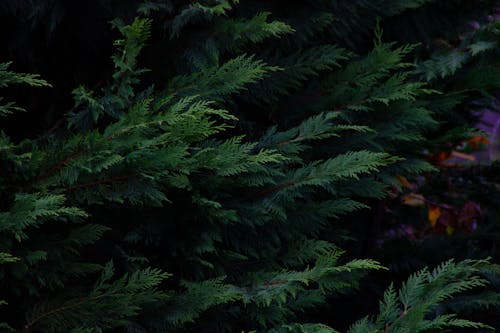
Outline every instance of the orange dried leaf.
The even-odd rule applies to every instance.
[[[430,223],[433,228],[435,227],[438,220],[441,215],[441,211],[440,207],[431,205],[428,209],[428,219]]]
[[[433,162],[438,163],[442,162],[450,158],[451,157],[451,153],[450,152],[442,151],[432,155],[429,159]]]
[[[479,151],[480,147],[481,144],[488,145],[490,144],[490,142],[486,137],[480,136],[476,136],[471,138],[466,142],[474,149]]]
[[[395,177],[399,183],[400,183],[402,187],[410,189],[413,187],[411,183],[407,180],[407,178],[401,175],[396,175]]]
[[[452,156],[457,158],[464,159],[472,161],[476,161],[474,160],[476,159],[474,155],[462,153],[461,152],[453,151],[451,154]]]
[[[402,202],[402,204],[412,206],[423,206],[425,203],[425,199],[423,195],[411,193],[403,197]]]

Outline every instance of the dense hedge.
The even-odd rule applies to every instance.
[[[3,1],[0,8],[4,44],[0,56],[11,61],[0,64],[2,133],[0,137],[0,297],[0,328],[6,331],[51,332],[365,332],[481,331],[497,327],[500,307],[498,252],[498,164],[470,162],[489,141],[474,126],[486,109],[494,113],[499,108],[496,96],[500,87],[499,43],[500,22],[494,1],[432,1],[428,0],[286,1],[64,1],[36,1]]]

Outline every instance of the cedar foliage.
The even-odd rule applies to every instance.
[[[73,90],[74,106],[52,127],[36,138],[13,141],[3,132],[1,139],[0,286],[5,304],[0,309],[3,330],[37,332],[223,332],[246,331],[269,332],[335,332],[326,318],[315,319],[314,312],[359,287],[368,272],[385,268],[373,259],[353,259],[339,247],[349,236],[340,220],[385,198],[397,175],[414,176],[436,169],[425,160],[426,151],[437,150],[452,134],[465,124],[457,107],[476,99],[478,90],[486,97],[499,84],[483,78],[471,64],[488,64],[490,73],[496,68],[495,58],[482,55],[498,51],[493,42],[499,35],[496,21],[464,39],[459,62],[453,52],[437,52],[421,60],[419,45],[386,41],[382,22],[419,10],[433,12],[427,1],[357,1],[351,4],[309,2],[284,8],[278,2],[266,4],[222,0],[185,3],[179,1],[147,2],[138,7],[136,18],[126,15],[111,22],[120,37],[114,42],[113,71],[102,86],[94,89],[81,84]],[[348,332],[407,332],[442,331],[448,327],[489,328],[484,324],[458,317],[457,311],[441,312],[449,300],[463,292],[483,305],[493,304],[497,295],[492,291],[491,303],[472,292],[484,292],[500,268],[490,260],[447,261],[433,270],[424,269],[409,277],[397,293],[392,285],[384,294],[378,314],[353,323]],[[168,45],[178,45],[168,57],[167,74],[158,84],[153,68],[142,68],[141,55],[151,46],[153,33],[161,34]],[[0,66],[0,86],[21,83],[39,86],[49,85],[35,75],[14,73],[6,62]],[[20,110],[11,101],[1,108],[3,116]],[[370,12],[369,20],[359,20]]]

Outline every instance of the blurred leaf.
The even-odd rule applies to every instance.
[[[460,212],[458,220],[458,224],[460,228],[466,231],[471,232],[475,230],[477,226],[477,221],[481,215],[481,211],[480,206],[476,203],[472,201],[468,201],[462,208]]]
[[[455,157],[456,158],[463,159],[471,161],[475,161],[475,159],[476,159],[474,155],[468,154],[463,153],[455,151],[452,151],[451,156]]]
[[[401,175],[396,175],[395,177],[397,180],[401,185],[404,188],[412,189],[413,187],[413,186],[407,179],[407,178]]]
[[[440,207],[436,206],[430,205],[428,209],[428,219],[432,227],[434,228],[438,220],[441,215],[441,211]]]
[[[426,200],[425,201],[424,195],[411,193],[403,197],[402,204],[410,206],[422,206],[424,205]]]

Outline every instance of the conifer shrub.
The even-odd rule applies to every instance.
[[[125,16],[111,21],[116,33],[111,73],[97,89],[80,84],[73,89],[74,105],[52,126],[41,133],[13,141],[7,134],[13,129],[5,127],[0,138],[0,251],[1,329],[8,332],[338,332],[343,313],[319,319],[316,313],[343,295],[363,299],[363,294],[354,293],[374,270],[386,270],[384,264],[369,258],[353,258],[349,248],[340,249],[353,236],[345,222],[356,223],[353,215],[386,200],[395,187],[401,187],[401,177],[411,178],[438,170],[426,157],[452,140],[465,139],[476,133],[457,130],[467,125],[465,107],[477,99],[477,91],[484,94],[483,104],[492,100],[487,93],[499,86],[493,79],[497,64],[492,54],[497,53],[498,24],[495,20],[463,39],[458,60],[454,51],[433,53],[420,59],[421,47],[413,43],[387,41],[383,23],[416,11],[432,11],[428,1],[358,1],[351,4],[309,2],[284,8],[278,1],[265,3],[222,0],[187,3],[172,1],[142,3],[133,19]],[[461,308],[452,306],[457,297],[465,294],[472,309],[497,305],[499,296],[491,286],[500,270],[494,258],[448,260],[432,268],[421,268],[402,282],[386,283],[377,313],[357,313],[347,332],[440,332],[448,329],[487,330],[493,327],[460,316]],[[10,70],[11,63],[0,64],[0,87],[17,84],[51,87],[38,76]],[[151,57],[158,39],[178,47],[171,50],[160,81],[155,68],[143,68],[141,56]],[[9,100],[0,106],[1,117],[14,117],[23,109]],[[480,74],[472,65],[491,66]],[[378,7],[366,22],[360,18]]]

